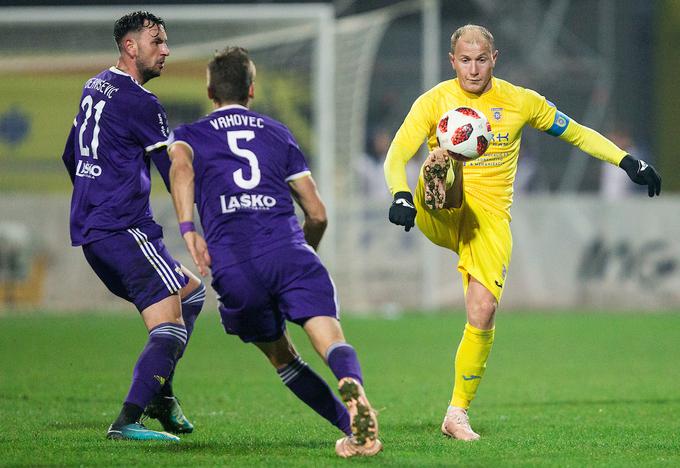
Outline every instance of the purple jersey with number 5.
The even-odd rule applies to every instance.
[[[150,189],[149,152],[165,146],[168,134],[166,113],[155,95],[145,89],[129,75],[112,66],[85,82],[79,108],[63,156],[74,185],[71,206],[70,228],[72,244],[76,246],[90,243],[131,227],[153,223],[149,199]]]
[[[310,174],[305,158],[290,131],[282,124],[270,118],[239,105],[229,105],[218,109],[195,123],[181,126],[174,130],[169,142],[182,142],[193,150],[195,178],[195,199],[211,257],[213,272],[285,245],[304,243],[304,236],[296,217],[288,181]]]

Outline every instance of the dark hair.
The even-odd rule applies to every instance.
[[[135,11],[124,16],[117,20],[114,25],[114,39],[120,51],[122,44],[122,38],[128,33],[133,31],[138,32],[145,28],[151,28],[157,26],[161,26],[165,27],[165,23],[163,19],[147,11]]]
[[[244,104],[248,102],[249,89],[254,80],[254,64],[250,58],[246,49],[239,47],[228,47],[220,52],[216,53],[213,59],[209,62],[208,67],[210,76],[208,85],[212,92],[213,99],[223,103],[232,102]]]

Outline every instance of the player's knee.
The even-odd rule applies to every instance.
[[[288,349],[286,350],[281,350],[275,353],[270,354],[267,356],[273,366],[277,369],[285,367],[292,363],[299,355],[292,349]]]
[[[478,301],[470,302],[467,307],[468,311],[468,322],[473,326],[482,330],[489,329],[493,327],[494,320],[497,307],[497,301],[484,299]]]
[[[281,338],[274,342],[266,342],[268,343],[260,342],[255,344],[265,355],[273,366],[278,369],[282,368],[288,365],[296,359],[298,355],[292,343],[291,343],[284,334]]]

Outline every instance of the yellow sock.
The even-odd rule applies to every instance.
[[[455,376],[453,393],[450,405],[467,409],[474,398],[486,368],[486,363],[494,341],[495,329],[487,330],[482,330],[474,327],[466,322],[464,333],[456,354],[455,363]]]
[[[452,187],[455,180],[455,176],[454,167],[456,163],[456,161],[452,160],[448,170],[447,173],[445,187],[447,190],[451,188]]]

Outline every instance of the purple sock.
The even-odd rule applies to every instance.
[[[338,380],[347,377],[351,377],[357,379],[363,386],[363,379],[361,369],[356,352],[350,344],[342,342],[331,344],[326,352],[326,360],[329,367]]]
[[[318,375],[298,356],[294,361],[277,371],[283,382],[296,396],[320,415],[337,427],[347,435],[351,435],[351,429],[349,413],[345,407],[334,394],[324,380]]]
[[[206,286],[201,282],[200,285],[192,292],[182,300],[181,304],[182,308],[182,314],[186,329],[187,335],[187,343],[192,333],[195,322],[202,308],[206,294]]]
[[[127,396],[125,402],[144,408],[159,391],[171,374],[186,342],[186,330],[184,326],[172,323],[162,323],[152,329],[149,333],[149,339],[134,368],[132,383]]]
[[[178,359],[182,357],[187,346],[193,330],[195,322],[200,313],[205,299],[206,289],[204,283],[200,283],[200,285],[191,293],[183,299],[181,303],[183,319],[185,324],[187,336],[187,342],[183,348],[181,353]],[[174,396],[174,392],[172,387],[172,383],[174,376],[174,368],[158,395],[169,397]]]

